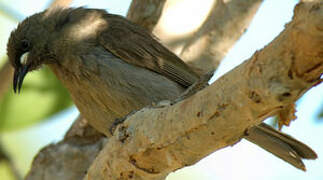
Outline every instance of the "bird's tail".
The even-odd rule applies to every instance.
[[[271,153],[292,165],[295,167],[305,171],[305,166],[301,159],[316,159],[317,155],[311,148],[299,141],[288,135],[276,130],[270,126],[263,123],[261,125],[255,126],[248,131],[248,135],[244,137],[249,141],[254,143]]]

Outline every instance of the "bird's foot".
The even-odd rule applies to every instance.
[[[197,81],[192,85],[183,93],[176,99],[172,102],[172,104],[176,104],[176,103],[185,99],[193,95],[197,92],[203,89],[209,85],[208,83],[209,81],[212,77],[214,73],[214,71],[213,70],[201,76],[199,80]]]
[[[124,117],[120,118],[116,118],[114,122],[112,124],[109,130],[112,135],[113,135],[114,131],[116,130],[117,126],[123,123],[128,117],[132,115],[136,112],[138,111],[132,111],[129,113]]]

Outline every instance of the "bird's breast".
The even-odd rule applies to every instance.
[[[57,76],[63,83],[69,91],[75,103],[82,115],[86,117],[93,126],[100,128],[110,126],[115,119],[123,117],[134,110],[138,110],[154,102],[174,99],[180,95],[185,89],[175,82],[159,74],[146,69],[129,64],[116,57],[111,54],[104,51],[94,51],[93,53],[75,57],[68,62],[62,65],[50,65]]]

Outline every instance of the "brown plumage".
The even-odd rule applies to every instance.
[[[198,80],[199,76],[190,69],[183,61],[157,41],[155,37],[144,29],[130,22],[121,16],[109,14],[103,10],[78,8],[74,9],[57,9],[36,14],[28,18],[18,25],[17,29],[12,32],[7,48],[10,61],[15,69],[14,80],[14,91],[20,90],[25,74],[30,71],[38,68],[43,64],[48,65],[69,91],[73,100],[81,113],[93,127],[109,136],[109,129],[116,118],[121,118],[134,110],[138,110],[152,103],[167,99],[172,100],[179,96],[188,87]],[[309,147],[289,136],[279,132],[268,126],[262,124],[251,129],[246,139],[251,141],[300,169],[306,169],[301,158],[316,159],[316,154]]]

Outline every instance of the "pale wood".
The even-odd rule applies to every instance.
[[[183,29],[183,33],[174,32],[167,27],[163,19],[165,17],[171,12],[167,11],[176,3],[184,1],[178,0],[168,0],[166,3],[160,19],[153,32],[159,37],[164,44],[174,52],[175,52],[185,61],[199,73],[203,74],[211,70],[215,70],[228,52],[239,38],[243,35],[260,6],[263,0],[233,0],[229,1],[219,0],[213,0],[213,5],[204,11],[209,11],[206,15],[200,17],[201,24],[192,29],[188,33],[186,29]],[[188,16],[184,16],[182,20],[186,19],[195,18],[197,12],[192,12]],[[183,2],[183,9],[187,8]],[[181,28],[181,26],[176,27],[176,22],[175,24],[176,29]],[[196,1],[197,6],[200,2]]]
[[[163,179],[172,171],[195,163],[212,152],[238,142],[253,125],[258,124],[266,118],[275,114],[283,108],[296,101],[301,95],[321,81],[320,77],[323,72],[322,42],[323,32],[322,20],[323,22],[322,3],[316,1],[299,3],[295,9],[295,14],[292,22],[287,25],[285,30],[273,41],[263,49],[257,52],[247,61],[225,75],[213,84],[189,98],[173,105],[165,105],[161,107],[145,108],[131,116],[116,130],[114,136],[110,139],[91,166],[85,179]]]

